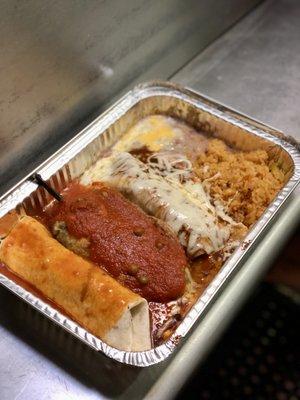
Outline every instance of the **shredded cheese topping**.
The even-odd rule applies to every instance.
[[[149,156],[146,164],[158,174],[162,176],[171,178],[177,180],[175,181],[183,182],[188,179],[190,179],[193,174],[192,165],[191,161],[184,156],[180,154],[167,152],[159,152],[153,154]]]
[[[153,215],[167,223],[177,235],[181,244],[186,248],[188,255],[194,258],[204,253],[209,254],[223,248],[230,236],[230,223],[228,219],[211,204],[210,199],[200,182],[182,179],[192,172],[190,163],[181,155],[172,161],[163,155],[155,155],[156,163],[151,155],[149,165],[145,165],[130,154],[125,152],[115,152],[109,157],[102,159],[83,176],[82,183],[89,183],[93,181],[104,181],[114,186],[143,208],[146,212]]]

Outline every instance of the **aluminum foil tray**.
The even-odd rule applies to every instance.
[[[200,297],[173,334],[164,344],[144,352],[127,352],[112,348],[22,286],[18,280],[0,273],[0,283],[51,320],[92,348],[119,362],[139,367],[146,367],[165,360],[176,348],[199,318],[204,318],[206,309],[222,294],[222,289],[232,278],[234,273],[238,270],[260,240],[299,182],[300,178],[300,156],[296,147],[287,141],[283,134],[243,116],[192,91],[170,83],[160,82],[153,82],[135,87],[109,109],[97,118],[51,157],[30,174],[37,172],[57,190],[61,190],[73,179],[78,177],[100,157],[102,152],[118,140],[128,129],[142,118],[152,114],[165,114],[182,120],[200,131],[219,138],[235,148],[246,151],[257,149],[265,149],[273,159],[280,163],[287,179],[285,185],[243,241]],[[15,208],[19,213],[33,210],[38,206],[44,206],[50,199],[48,193],[25,178],[0,198],[0,218]]]

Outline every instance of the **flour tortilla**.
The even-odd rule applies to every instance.
[[[67,314],[90,332],[97,336],[110,345],[119,349],[129,351],[141,351],[151,348],[149,313],[148,304],[146,300],[124,287],[99,267],[75,254],[56,241],[42,224],[27,215],[19,219],[5,239],[0,244],[0,259],[9,269],[39,290],[48,298],[62,308]]]

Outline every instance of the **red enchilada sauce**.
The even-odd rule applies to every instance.
[[[185,287],[185,277],[184,270],[187,265],[187,260],[184,252],[176,237],[172,235],[161,227],[154,218],[148,216],[135,205],[126,200],[118,191],[100,183],[94,183],[89,186],[83,186],[77,183],[71,183],[62,193],[64,201],[53,203],[47,208],[43,217],[44,221],[56,238],[69,248],[92,261],[105,269],[121,283],[150,301],[165,302],[176,299],[183,294]]]

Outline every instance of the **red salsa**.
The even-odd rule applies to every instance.
[[[77,183],[72,183],[62,192],[63,201],[53,203],[47,207],[43,218],[55,237],[67,247],[97,264],[123,284],[150,301],[165,302],[176,299],[183,294],[185,287],[185,275],[184,270],[187,266],[187,260],[184,252],[177,238],[164,229],[155,219],[147,215],[143,211],[123,197],[118,191],[101,183],[94,183],[89,186],[84,186]]]

